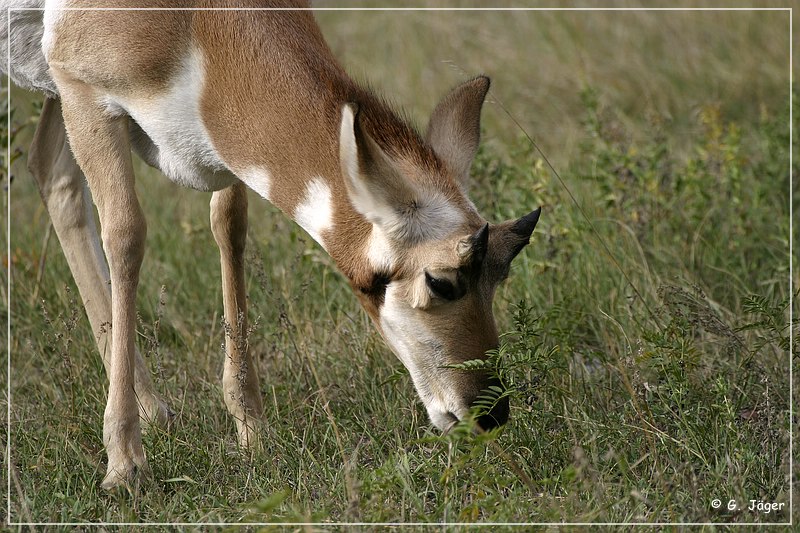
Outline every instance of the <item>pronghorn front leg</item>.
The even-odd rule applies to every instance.
[[[28,168],[35,179],[84,304],[105,368],[109,373],[110,355],[110,331],[105,325],[111,322],[111,295],[108,285],[110,276],[94,220],[94,215],[85,179],[73,156],[67,140],[60,101],[47,98],[44,103],[38,126],[28,156]],[[139,407],[140,418],[147,423],[165,426],[174,414],[154,391],[148,368],[138,349],[135,354],[135,389]]]
[[[244,267],[244,256],[247,228],[247,198],[244,184],[238,183],[213,194],[211,204],[211,225],[213,234],[220,250],[225,326],[225,340],[226,354],[223,373],[223,390],[226,406],[236,420],[239,442],[244,448],[254,444],[257,437],[256,423],[263,413],[257,372],[248,348]]]
[[[109,392],[104,417],[103,438],[108,456],[108,470],[101,487],[108,489],[135,481],[137,472],[146,466],[134,386],[135,380],[135,302],[140,268],[144,253],[146,223],[135,193],[127,116],[111,116],[101,103],[95,91],[84,83],[73,79],[56,68],[51,68],[62,97],[63,116],[71,147],[77,161],[85,174],[99,213],[103,244],[110,268],[112,310],[112,345],[108,364]]]

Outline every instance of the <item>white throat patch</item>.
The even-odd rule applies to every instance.
[[[296,208],[294,214],[294,219],[314,240],[327,250],[322,236],[324,232],[331,230],[333,226],[333,210],[331,190],[329,185],[320,177],[316,177],[308,182],[304,199]]]
[[[249,187],[266,200],[270,201],[270,194],[272,183],[272,178],[268,170],[265,168],[252,167],[245,170],[236,172],[237,177]]]
[[[378,225],[373,225],[370,236],[366,244],[365,254],[369,263],[374,272],[389,272],[393,270],[396,259],[394,249],[390,240],[382,229]]]

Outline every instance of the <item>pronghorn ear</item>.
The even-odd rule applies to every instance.
[[[343,106],[340,130],[340,164],[349,198],[354,208],[371,223],[378,226],[389,235],[399,239],[407,237],[410,229],[401,209],[395,206],[416,206],[418,194],[412,184],[401,174],[392,160],[362,127],[357,104],[347,104]]]
[[[479,76],[462,84],[451,91],[437,106],[431,116],[426,134],[426,140],[455,175],[462,187],[466,190],[472,161],[479,147],[480,135],[480,117],[482,105],[490,85],[490,79],[485,76]]]

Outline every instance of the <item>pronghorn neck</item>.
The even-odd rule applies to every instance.
[[[391,272],[397,252],[384,234],[355,209],[343,177],[339,148],[343,108],[354,103],[363,130],[394,161],[407,179],[436,194],[451,211],[469,210],[469,203],[436,154],[414,129],[383,101],[351,80],[333,57],[309,12],[291,12],[281,16],[255,17],[257,28],[252,19],[226,18],[227,26],[216,22],[214,33],[203,31],[203,24],[197,21],[197,44],[203,57],[205,73],[201,107],[202,119],[215,149],[228,168],[251,188],[278,207],[305,229],[329,254],[355,287],[369,288],[375,277]],[[213,46],[220,32],[228,32],[236,47]],[[297,32],[276,31],[279,24],[304,28]],[[236,65],[236,77],[230,76],[231,65]],[[264,34],[275,35],[266,45]],[[275,49],[283,50],[280,57],[275,56]],[[457,218],[450,213],[448,223]]]
[[[335,131],[334,137],[314,139],[314,146],[334,146],[333,154],[324,149],[313,163],[328,171],[307,171],[305,180],[300,176],[302,195],[293,197],[296,202],[293,207],[278,205],[328,252],[341,272],[347,277],[358,294],[367,296],[361,300],[369,310],[377,298],[380,288],[400,266],[405,247],[421,240],[437,238],[458,227],[459,221],[477,217],[477,213],[454,180],[449,177],[440,159],[415,130],[378,97],[345,80],[349,95],[336,98],[332,104],[333,114],[327,112],[328,121],[319,132]],[[440,228],[434,220],[425,220],[426,226],[420,229],[421,238],[398,241],[362,213],[347,185],[342,168],[339,140],[343,108],[355,104],[364,129],[397,165],[406,177],[430,195],[441,200],[442,221],[454,227]],[[289,181],[281,183],[276,180],[271,187],[277,197],[281,196],[280,187],[284,186],[291,191],[297,191],[296,184]],[[410,209],[416,201],[406,202],[399,201],[388,207],[399,212]],[[379,176],[378,180],[391,181],[391,176]]]

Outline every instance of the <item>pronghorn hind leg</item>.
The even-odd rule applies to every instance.
[[[262,406],[257,371],[248,348],[244,267],[244,256],[247,227],[247,198],[244,184],[237,183],[227,188],[213,193],[211,204],[211,225],[213,234],[220,250],[225,324],[225,337],[226,354],[223,373],[223,390],[226,406],[236,421],[240,445],[246,447],[253,445],[257,439],[256,426],[262,414]]]
[[[86,177],[99,214],[103,246],[108,262],[111,284],[111,347],[108,363],[109,388],[103,427],[103,439],[108,457],[108,469],[101,486],[106,489],[122,486],[130,487],[138,482],[140,473],[147,470],[145,454],[143,450],[137,400],[134,387],[136,362],[135,337],[136,313],[136,295],[146,236],[146,223],[135,192],[127,116],[111,116],[99,101],[98,94],[88,85],[71,77],[57,68],[51,68],[62,98],[62,113],[73,154]]]
[[[68,144],[59,101],[47,97],[44,103],[40,120],[28,155],[28,168],[36,181],[83,302],[107,373],[110,361],[110,330],[106,325],[111,323],[111,296],[109,288],[110,275],[95,224],[92,205],[85,179],[73,156]],[[145,423],[166,426],[174,414],[154,391],[148,367],[137,349],[135,355],[135,388],[140,417]]]

